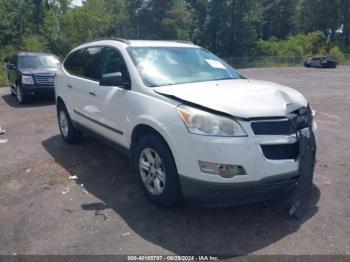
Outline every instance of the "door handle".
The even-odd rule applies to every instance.
[[[71,85],[67,85],[68,88],[73,88],[73,86]]]
[[[94,91],[90,91],[89,94],[93,96],[97,96],[97,95]]]

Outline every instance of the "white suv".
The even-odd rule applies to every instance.
[[[55,79],[55,88],[59,125],[62,138],[68,143],[76,143],[83,131],[94,134],[111,145],[115,145],[130,157],[132,165],[137,171],[140,183],[147,196],[156,203],[162,206],[173,206],[183,199],[190,199],[204,205],[228,205],[267,200],[297,186],[300,175],[300,167],[304,157],[300,157],[300,140],[298,134],[299,130],[309,130],[313,136],[313,119],[311,110],[305,98],[298,92],[290,88],[269,82],[246,79],[222,60],[206,50],[190,43],[175,41],[129,41],[121,39],[93,41],[82,45],[69,52]]]

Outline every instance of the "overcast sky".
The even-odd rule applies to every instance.
[[[84,0],[73,0],[72,4],[75,5],[82,5],[82,1]]]

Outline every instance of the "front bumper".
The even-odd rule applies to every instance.
[[[273,177],[282,174],[297,172],[299,165],[299,158],[295,159],[275,160],[267,159],[262,150],[262,145],[269,145],[290,144],[291,136],[255,136],[248,128],[248,123],[245,128],[249,133],[248,137],[241,137],[227,138],[190,135],[182,136],[183,139],[178,139],[175,146],[171,148],[177,165],[178,173],[191,179],[212,183],[232,184],[239,183],[257,182],[269,177]],[[203,173],[200,169],[199,165],[199,161],[219,164],[240,166],[244,168],[246,175],[241,175],[230,178],[225,178],[215,175]]]
[[[291,126],[292,130],[277,129],[280,127],[272,124],[272,128],[266,129],[265,123],[259,131],[252,124],[258,120],[239,121],[241,125],[247,133],[247,137],[217,137],[194,135],[188,133],[184,126],[178,125],[170,126],[168,131],[174,139],[170,139],[170,147],[173,153],[177,167],[178,173],[192,179],[207,182],[229,184],[236,183],[257,182],[268,177],[273,177],[282,174],[297,172],[300,164],[300,156],[297,131],[306,126],[312,128],[312,132],[315,133],[317,128],[311,109],[307,109],[310,120],[306,119],[309,123],[305,123],[305,117],[293,119],[289,121],[296,122]],[[230,178],[225,178],[215,175],[204,173],[199,169],[199,161],[209,163],[240,166],[244,168],[246,175],[240,175]],[[269,123],[276,120],[267,119],[260,121]],[[286,122],[287,117],[282,119],[278,119],[278,122]]]
[[[41,95],[41,94],[50,96],[54,96],[55,91],[54,86],[44,85],[39,85],[33,84],[35,85],[22,85],[23,91],[24,91],[26,95]]]
[[[245,204],[270,200],[284,194],[297,188],[297,183],[299,176],[298,172],[291,172],[293,173],[283,174],[266,178],[256,182],[238,183],[233,183],[227,184],[207,182],[193,179],[180,175],[180,182],[183,195],[186,200],[199,205],[211,207],[224,206],[229,206]]]
[[[279,196],[292,206],[301,206],[309,191],[312,184],[316,152],[315,132],[317,128],[313,114],[309,108],[304,122],[299,122],[300,118],[290,118],[295,128],[293,135],[257,135],[249,128],[251,123],[241,123],[247,132],[249,137],[239,138],[217,138],[197,136],[192,136],[193,146],[190,140],[186,142],[187,146],[180,147],[183,151],[180,158],[185,165],[178,166],[180,181],[182,192],[185,198],[204,206],[229,206],[269,200]],[[246,170],[246,175],[238,175],[231,178],[227,178],[203,173],[199,170],[198,161],[203,161],[215,163],[237,165],[241,166]],[[281,145],[293,144],[297,149],[297,156],[292,159],[268,159],[262,149],[266,145]],[[190,147],[192,154],[187,154]],[[175,159],[179,159],[177,153]],[[292,197],[288,196],[292,193]]]

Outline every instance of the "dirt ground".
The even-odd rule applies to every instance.
[[[335,70],[324,70],[297,68],[269,69],[249,69],[239,71],[249,78],[269,80],[296,88],[307,97],[318,114],[319,136],[318,162],[315,177],[315,184],[305,218],[301,222],[291,218],[282,210],[267,208],[260,203],[247,206],[219,209],[209,209],[185,205],[175,209],[165,210],[153,205],[145,198],[138,185],[135,176],[128,166],[128,160],[117,152],[92,138],[86,137],[81,144],[73,146],[64,144],[59,134],[53,101],[35,99],[27,105],[19,106],[6,88],[0,89],[0,126],[7,130],[6,135],[0,135],[0,254],[190,254],[236,255],[241,254],[350,254],[350,86],[350,67],[341,67]],[[75,174],[79,180],[69,180]]]

